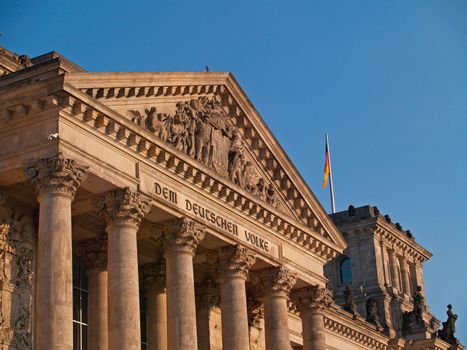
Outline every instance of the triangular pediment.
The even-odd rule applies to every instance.
[[[139,127],[148,131],[167,145],[193,158],[203,166],[213,171],[272,210],[282,213],[302,226],[310,229],[321,236],[339,250],[345,247],[345,242],[313,194],[236,81],[230,73],[67,73],[64,82],[119,114]]]

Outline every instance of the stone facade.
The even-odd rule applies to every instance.
[[[450,308],[440,338],[433,337],[439,322],[432,316],[424,301],[422,265],[431,255],[409,236],[369,207],[328,217],[230,73],[89,73],[55,52],[29,59],[4,49],[0,50],[0,121],[2,125],[0,143],[0,256],[2,271],[0,278],[0,344],[2,349],[152,349],[164,350],[191,349],[309,349],[463,349],[451,332],[457,317]],[[338,268],[344,254],[352,259],[352,285],[343,298]],[[85,271],[78,276],[72,259]]]

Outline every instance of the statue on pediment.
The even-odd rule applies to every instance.
[[[247,159],[244,149],[244,143],[241,132],[233,124],[230,117],[223,108],[219,97],[211,97],[204,96],[188,101],[181,101],[176,104],[175,114],[157,113],[156,106],[146,109],[144,115],[137,110],[129,110],[130,118],[134,123],[151,132],[158,138],[195,159],[246,190],[253,195],[275,207],[279,207],[279,202],[276,191],[272,183],[267,184],[265,179],[261,177],[252,161]]]
[[[455,338],[455,333],[456,329],[455,324],[458,318],[457,314],[454,314],[452,310],[452,305],[450,304],[446,307],[448,308],[447,313],[446,311],[447,315],[448,316],[447,321],[442,323],[443,327],[442,329],[438,331],[438,337],[451,344],[458,344],[458,341],[456,337]]]

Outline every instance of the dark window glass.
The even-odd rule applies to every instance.
[[[347,284],[352,283],[351,261],[351,260],[347,257],[342,259],[339,265],[340,279],[341,284]]]
[[[145,350],[146,348],[147,341],[146,326],[146,303],[145,292],[143,288],[141,288],[140,291],[140,314],[141,334],[141,349]]]
[[[73,256],[73,350],[87,350],[87,285],[87,277],[83,266],[78,257]]]

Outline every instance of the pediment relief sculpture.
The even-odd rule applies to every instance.
[[[276,208],[281,209],[281,203],[277,195],[273,183],[261,176],[254,163],[245,150],[245,145],[241,131],[231,122],[231,118],[223,108],[219,97],[211,97],[203,96],[189,101],[181,101],[176,104],[176,109],[173,114],[165,113],[158,113],[156,107],[147,108],[143,113],[137,110],[128,110],[129,116],[133,122],[149,131],[164,142],[187,154],[225,178],[246,190],[253,195]]]

